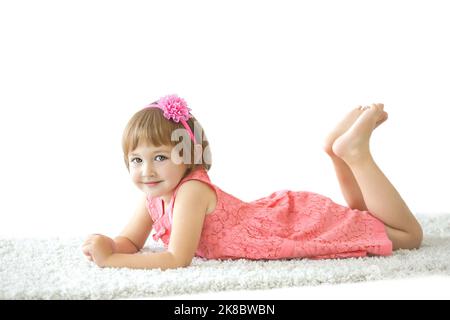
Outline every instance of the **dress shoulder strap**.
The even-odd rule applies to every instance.
[[[204,168],[200,168],[193,171],[180,181],[175,190],[172,197],[170,210],[171,214],[173,212],[174,200],[178,191],[179,187],[185,182],[191,180],[199,180],[207,184],[215,191],[216,191],[216,187],[212,184],[207,172]]]

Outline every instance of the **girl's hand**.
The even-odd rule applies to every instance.
[[[82,246],[82,250],[89,260],[95,262],[98,266],[102,267],[107,258],[115,252],[115,244],[114,240],[106,236],[99,234],[93,234],[88,237]]]

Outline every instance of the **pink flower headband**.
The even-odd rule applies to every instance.
[[[157,101],[147,106],[147,108],[156,107],[162,110],[165,118],[169,120],[173,119],[172,120],[177,123],[181,121],[181,122],[188,132],[191,138],[196,145],[197,142],[189,126],[186,121],[190,119],[192,116],[189,112],[191,109],[187,107],[186,101],[176,95],[168,95],[161,98]]]

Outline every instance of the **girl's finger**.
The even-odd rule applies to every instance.
[[[82,251],[85,255],[89,255],[90,257],[91,253],[91,249],[90,245],[85,245],[82,247]]]
[[[93,259],[90,251],[88,250],[83,250],[83,252],[86,257],[89,261],[93,261]]]

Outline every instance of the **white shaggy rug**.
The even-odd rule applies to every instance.
[[[35,239],[0,239],[0,299],[127,299],[137,297],[150,297],[196,293],[209,291],[267,289],[273,288],[363,281],[370,280],[412,277],[435,274],[450,275],[450,215],[419,215],[418,220],[422,223],[424,230],[424,245],[418,250],[399,250],[389,257],[374,257],[328,260],[318,260],[298,259],[271,261],[231,260],[223,261],[194,258],[191,267],[163,271],[159,270],[143,270],[100,268],[86,259],[80,250],[84,238],[69,239],[59,238]],[[149,240],[142,252],[160,251],[162,246]]]

